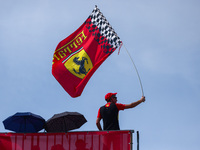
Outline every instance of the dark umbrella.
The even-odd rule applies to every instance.
[[[46,126],[45,128],[47,132],[67,132],[67,131],[79,128],[85,123],[87,122],[87,121],[83,115],[77,112],[64,112],[62,113],[56,114],[52,117],[46,121]]]
[[[34,133],[39,131],[43,129],[45,124],[45,120],[40,116],[32,113],[30,112],[19,112],[9,117],[3,121],[3,122],[5,129],[6,129],[17,132],[24,133]]]

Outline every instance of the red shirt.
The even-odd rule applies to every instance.
[[[124,110],[125,108],[125,104],[117,103],[115,103],[119,111],[120,110]],[[97,118],[102,118],[100,112],[100,108],[99,108],[97,116]],[[108,102],[105,106],[105,107],[109,107],[111,102]]]

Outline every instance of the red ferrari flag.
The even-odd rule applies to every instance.
[[[115,32],[114,30],[106,19],[97,7],[96,5],[91,14],[87,19],[76,31],[66,38],[59,43],[56,48],[53,57],[52,74],[65,90],[72,97],[76,97],[80,96],[84,88],[91,77],[98,68],[108,57],[110,55],[122,44],[122,42]]]

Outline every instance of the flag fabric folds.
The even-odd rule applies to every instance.
[[[111,54],[122,44],[122,42],[115,32],[114,30],[106,19],[97,7],[96,5],[90,16],[86,20],[76,31],[66,38],[59,43],[56,48],[53,57],[52,70],[52,74],[65,90],[72,97],[77,97],[81,95],[85,86],[91,77],[98,68],[108,57]]]

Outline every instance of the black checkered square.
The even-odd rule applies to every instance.
[[[98,27],[100,32],[102,36],[105,36],[108,40],[109,44],[114,48],[118,48],[122,42],[115,32],[111,25],[109,23],[97,7],[96,5],[94,9],[94,11],[93,9],[91,16],[90,14],[91,22]]]

